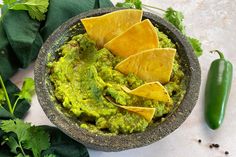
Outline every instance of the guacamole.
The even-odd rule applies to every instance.
[[[50,69],[50,80],[54,87],[54,93],[56,98],[71,116],[78,118],[80,127],[87,129],[93,132],[105,134],[129,134],[135,132],[142,132],[150,125],[159,120],[173,109],[174,105],[178,104],[182,99],[185,92],[184,75],[179,62],[178,55],[176,55],[171,79],[170,82],[164,85],[172,99],[172,103],[165,103],[158,101],[144,98],[126,93],[120,88],[123,86],[133,89],[145,83],[145,82],[133,74],[131,73],[126,76],[113,68],[124,59],[114,55],[105,48],[98,50],[94,41],[89,38],[87,34],[81,34],[74,37],[60,48],[59,53],[59,59],[48,64],[48,68]],[[128,106],[155,107],[156,111],[152,122],[149,124],[145,118],[135,113],[123,109],[116,106],[107,100],[104,96],[109,96],[117,103],[121,105]],[[166,35],[158,31],[160,44],[161,48],[168,47],[175,48],[175,46]]]

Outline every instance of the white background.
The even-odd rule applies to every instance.
[[[218,57],[217,55],[209,54],[209,50],[218,49],[224,52],[226,58],[228,58],[233,64],[235,70],[236,68],[236,8],[236,0],[166,0],[162,1],[150,0],[143,0],[144,4],[160,7],[164,9],[170,6],[183,12],[185,16],[185,21],[187,32],[190,35],[198,38],[201,40],[204,51],[203,55],[199,58],[200,66],[201,64],[202,76],[201,81],[202,81],[199,99],[194,109],[191,114],[183,124],[178,129],[168,136],[161,140],[145,147],[119,152],[110,152],[110,153],[88,149],[91,157],[153,157],[218,157],[225,156],[223,151],[227,150],[231,153],[229,156],[234,157],[236,156],[236,106],[235,102],[236,94],[236,72],[234,69],[233,82],[231,92],[228,103],[225,119],[223,124],[220,129],[213,131],[208,128],[204,122],[203,111],[204,104],[203,103],[205,83],[208,70],[211,62]],[[36,125],[52,125],[43,112],[37,100],[37,96],[34,96],[30,110],[25,120],[31,122]],[[30,67],[24,70],[20,70],[11,80],[17,84],[20,88],[24,77],[33,77],[33,62]],[[220,143],[220,149],[210,149],[209,146],[212,143]],[[202,143],[198,144],[197,139],[202,139]],[[153,10],[148,10],[154,13],[158,13]],[[114,3],[118,1],[113,0]]]

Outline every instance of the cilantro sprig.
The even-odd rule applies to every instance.
[[[186,34],[185,29],[184,22],[183,24],[184,17],[183,13],[179,11],[177,11],[172,8],[168,8],[165,12],[164,14],[164,18],[168,21],[172,23],[182,34]]]
[[[5,86],[2,78],[0,74],[0,107],[2,107],[2,105],[6,100],[6,103],[8,107],[9,112],[14,116],[14,112],[19,101],[20,100],[24,99],[28,101],[29,102],[31,102],[31,99],[34,94],[35,90],[34,81],[32,78],[26,78],[23,83],[22,90],[15,96],[18,96],[14,104],[12,104],[9,98],[9,96]]]
[[[3,120],[1,123],[0,127],[4,133],[8,133],[4,136],[4,142],[3,140],[2,145],[6,144],[10,148],[12,153],[18,156],[25,157],[30,157],[32,153],[34,157],[41,157],[41,152],[44,150],[48,149],[50,146],[50,141],[49,134],[39,127],[33,126],[32,127],[30,123],[26,123],[19,119],[16,119],[12,120]],[[46,155],[49,157],[55,157],[52,155]]]
[[[198,39],[191,37],[187,36],[186,34],[184,22],[184,16],[182,12],[174,10],[174,9],[170,7],[166,10],[153,6],[151,6],[144,4],[143,5],[141,0],[124,0],[126,1],[122,3],[118,3],[117,2],[116,7],[135,8],[138,9],[142,9],[142,6],[149,8],[160,10],[160,11],[164,12],[164,19],[166,20],[172,24],[186,37],[188,41],[191,45],[194,50],[195,53],[197,57],[201,56],[203,51],[201,47],[201,43]]]
[[[6,8],[8,9],[3,14],[0,20],[4,17],[5,13],[9,11],[8,10],[24,10],[28,11],[29,14],[32,19],[35,19],[39,21],[45,20],[45,14],[47,11],[48,6],[49,4],[49,0],[3,0],[3,4],[8,7]],[[3,6],[1,3],[0,8]]]
[[[116,7],[120,7],[131,8],[142,9],[142,4],[141,0],[125,0],[125,2],[118,2],[116,5]]]
[[[201,43],[198,39],[191,37],[187,36],[186,34],[184,22],[184,16],[182,12],[174,10],[173,8],[169,8],[165,11],[164,18],[165,19],[171,23],[184,35],[185,35],[188,41],[191,45],[194,50],[195,53],[197,57],[201,56],[203,51],[201,47]]]

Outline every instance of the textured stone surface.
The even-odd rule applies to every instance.
[[[160,1],[152,0],[143,0],[144,3],[165,8],[171,6],[184,12],[187,30],[190,35],[200,38],[203,44],[204,54],[199,58],[202,72],[202,82],[199,100],[192,113],[183,124],[174,132],[163,139],[148,146],[121,152],[109,153],[100,151],[90,150],[89,151],[91,157],[158,157],[156,156],[165,157],[174,157],[172,156],[181,157],[211,157],[215,156],[217,157],[224,156],[223,151],[228,150],[232,156],[236,156],[236,122],[234,118],[236,114],[235,100],[236,96],[236,72],[234,69],[234,77],[231,91],[231,95],[229,99],[224,123],[219,130],[215,131],[210,130],[206,125],[203,118],[203,106],[204,90],[207,73],[210,63],[210,62],[217,57],[208,53],[208,51],[216,48],[224,51],[226,57],[230,59],[235,68],[236,66],[236,50],[235,46],[236,32],[236,0],[220,0],[222,1],[214,0],[170,0]],[[35,96],[33,99],[32,106],[26,120],[37,125],[47,124],[52,125],[43,112]],[[20,86],[24,77],[33,77],[33,63],[28,69],[20,71],[11,79]],[[218,143],[221,145],[219,151],[211,150],[207,147],[211,143]],[[197,141],[200,137],[202,140],[202,144],[198,145]],[[156,13],[158,12],[152,11],[152,12]]]

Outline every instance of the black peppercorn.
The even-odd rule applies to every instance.
[[[216,148],[219,148],[221,146],[218,144],[214,144],[215,149]]]
[[[227,151],[225,151],[225,155],[228,155],[230,153]]]

